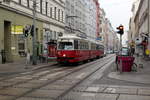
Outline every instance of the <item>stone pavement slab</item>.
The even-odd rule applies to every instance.
[[[57,97],[65,91],[58,90],[60,91],[56,90],[36,90],[26,95],[26,97],[40,98],[51,98],[49,99],[53,98],[56,98]]]
[[[14,96],[8,96],[0,95],[0,100],[12,100],[16,97]]]
[[[134,95],[120,95],[118,100],[150,100],[150,96],[146,96]]]
[[[136,89],[132,88],[107,88],[103,91],[107,93],[111,93],[124,94],[137,94],[137,89],[135,88]]]
[[[137,73],[138,74],[134,73],[131,72],[127,73],[128,72],[120,74],[117,72],[112,72],[108,74],[108,77],[111,78],[120,80],[134,82],[141,83],[150,84],[150,75],[144,74],[146,75],[142,75]]]
[[[96,93],[81,92],[72,92],[67,95],[62,99],[59,100],[116,100],[118,96],[118,94],[110,94]]]
[[[42,98],[38,98],[26,97],[22,97],[15,100],[54,100],[52,99],[48,98],[50,99]]]
[[[0,95],[4,95],[15,96],[19,96],[29,91],[31,89],[18,88],[13,88],[9,87],[11,88],[1,89],[0,91]]]
[[[138,89],[138,95],[149,95],[150,97],[150,89]]]

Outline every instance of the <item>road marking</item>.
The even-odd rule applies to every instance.
[[[84,96],[85,98],[85,96],[89,97],[93,97],[97,94],[91,93],[83,93],[82,96]]]
[[[108,88],[103,92],[112,93],[116,93],[116,89],[114,88]]]
[[[23,74],[28,74],[32,72],[26,72],[24,73],[20,73]]]
[[[59,72],[51,74],[49,74],[43,77],[45,79],[46,79],[56,76],[60,74],[65,73],[65,71],[61,72]]]
[[[85,90],[87,91],[92,92],[98,92],[99,88],[100,87],[89,87]]]
[[[51,71],[45,71],[41,72],[33,75],[38,76],[39,76],[50,72]]]
[[[76,78],[81,79],[82,79],[82,78],[85,74],[86,73],[81,73],[81,74],[76,77]]]
[[[32,77],[24,76],[22,77],[16,77],[16,79],[32,79]]]
[[[40,79],[38,80],[45,81],[49,79],[47,79]]]

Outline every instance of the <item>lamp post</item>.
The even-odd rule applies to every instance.
[[[33,53],[32,60],[33,61],[32,64],[35,65],[37,64],[37,60],[36,49],[36,45],[37,47],[36,42],[36,0],[33,0],[33,35],[32,40],[33,50],[31,51],[33,51],[32,55]]]

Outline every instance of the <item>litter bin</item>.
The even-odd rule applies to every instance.
[[[6,51],[5,50],[1,50],[1,52],[2,64],[6,63]]]
[[[131,72],[132,70],[133,63],[135,58],[132,56],[119,56],[117,57],[118,63],[120,66],[121,68],[122,66],[121,71],[124,72]]]

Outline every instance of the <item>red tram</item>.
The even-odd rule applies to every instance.
[[[63,63],[67,62],[68,63],[75,63],[88,60],[101,57],[104,55],[104,46],[100,44],[92,42],[86,39],[83,39],[79,37],[73,36],[64,36],[58,39],[57,54],[57,60],[59,63]]]

